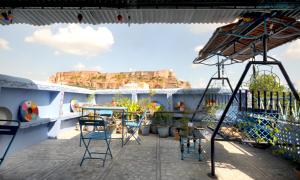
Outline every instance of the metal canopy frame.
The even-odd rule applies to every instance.
[[[284,16],[277,12],[273,12],[271,13],[252,13],[246,14],[236,22],[217,28],[213,35],[203,49],[199,53],[198,57],[193,61],[197,63],[205,64],[207,59],[209,59],[217,55],[222,56],[226,58],[226,60],[232,60],[234,63],[239,62],[243,62],[256,55],[263,54],[267,47],[263,45],[263,41],[268,39],[269,43],[268,51],[281,45],[294,40],[300,37],[300,23],[296,19]],[[265,35],[268,38],[264,38]]]
[[[296,101],[300,102],[300,98],[295,88],[288,75],[288,74],[280,61],[268,61],[267,50],[267,39],[269,35],[267,32],[266,21],[267,17],[263,17],[264,19],[263,24],[264,22],[264,31],[261,37],[257,38],[257,40],[259,40],[263,41],[263,60],[261,61],[251,61],[246,65],[245,69],[242,74],[228,102],[220,119],[212,135],[211,140],[211,173],[208,174],[209,176],[214,178],[216,177],[215,170],[215,141],[227,141],[224,139],[216,139],[216,136],[224,120],[229,109],[233,102],[233,101],[237,94],[243,82],[243,81],[249,70],[252,65],[269,65],[278,66],[285,79],[288,84],[288,86],[291,90],[296,100]]]
[[[207,93],[209,88],[210,88],[211,83],[214,81],[222,81],[224,83],[225,80],[229,86],[232,93],[233,93],[233,89],[229,79],[228,77],[224,77],[222,76],[221,78],[221,75],[220,68],[222,64],[224,70],[224,68],[223,64],[224,62],[223,60],[222,62],[218,62],[217,64],[218,70],[218,76],[216,77],[212,76],[209,81],[205,89],[203,94],[202,95],[198,104],[192,116],[191,121],[192,122],[193,122],[196,115]]]

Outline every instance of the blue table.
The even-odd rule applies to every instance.
[[[125,107],[113,107],[97,106],[92,106],[88,107],[82,107],[82,117],[84,117],[84,111],[93,111],[94,113],[94,121],[96,118],[96,112],[99,111],[106,111],[110,110],[114,112],[121,112],[122,114],[122,138],[111,138],[114,139],[121,139],[122,143],[122,148],[124,145],[124,134],[125,118],[128,118],[127,117],[128,113],[128,109]],[[126,113],[126,117],[125,116]]]

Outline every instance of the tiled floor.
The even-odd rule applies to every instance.
[[[112,146],[113,160],[109,159],[103,168],[100,160],[86,160],[81,168],[79,164],[84,151],[84,147],[79,147],[79,136],[59,136],[62,137],[71,137],[71,139],[67,139],[47,140],[39,144],[30,147],[24,150],[10,155],[2,165],[0,169],[0,179],[3,180],[38,180],[42,179],[49,180],[64,180],[81,179],[92,180],[96,179],[117,180],[130,179],[161,180],[177,180],[210,179],[207,175],[210,171],[209,146],[208,141],[204,146],[206,153],[203,161],[198,161],[190,157],[184,160],[180,160],[180,154],[179,143],[172,138],[159,138],[154,135],[142,136],[142,145],[131,142],[122,149],[119,141],[113,141]],[[289,162],[273,156],[269,151],[252,148],[246,145],[242,145],[228,142],[218,142],[216,145],[216,173],[219,179],[228,179],[232,180],[241,179],[268,179],[272,180],[277,179],[297,179],[294,175],[293,168]],[[98,143],[92,145],[103,148],[104,144]]]

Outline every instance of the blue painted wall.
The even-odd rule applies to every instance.
[[[148,96],[150,95],[148,94],[144,94],[144,93],[142,94],[137,94],[138,100],[144,98],[148,98],[150,97],[151,101],[156,101],[163,105],[164,106],[166,110],[170,110],[170,106],[167,98],[167,94],[156,94],[152,96]]]
[[[18,119],[18,112],[20,104],[25,100],[31,100],[37,103],[37,104],[39,108],[39,115],[41,118],[58,117],[57,105],[56,98],[59,92],[53,91],[46,91],[36,90],[22,89],[6,88],[2,88],[0,96],[0,106],[6,107],[11,111],[13,115],[13,119]]]
[[[70,104],[71,100],[75,99],[80,103],[86,103],[87,101],[88,95],[86,94],[73,93],[65,92],[64,95],[63,105],[62,110],[63,110],[63,114],[70,114],[71,112]]]
[[[176,105],[178,102],[184,102],[186,110],[195,110],[199,102],[202,95],[203,94],[173,94],[173,105],[174,109]]]
[[[95,99],[96,97],[96,104],[103,104],[101,105],[107,104],[111,104],[112,101],[115,96],[116,98],[116,94],[96,94]],[[132,98],[132,94],[122,94],[122,96],[127,97],[131,99]]]

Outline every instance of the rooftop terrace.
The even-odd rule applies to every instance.
[[[205,153],[203,161],[199,161],[192,158],[188,158],[184,160],[180,160],[180,153],[179,142],[170,137],[168,138],[159,138],[155,135],[145,136],[141,136],[142,140],[142,145],[138,145],[133,141],[122,148],[120,142],[116,140],[112,142],[113,160],[108,160],[104,167],[102,167],[102,162],[97,160],[89,160],[85,161],[82,167],[79,166],[82,155],[84,151],[84,147],[79,147],[79,131],[72,130],[67,133],[62,133],[57,140],[47,140],[35,145],[29,147],[19,152],[11,154],[0,169],[0,179],[7,180],[30,179],[30,180],[37,179],[45,180],[56,179],[87,179],[94,180],[131,179],[164,180],[168,179],[172,180],[191,179],[211,179],[206,175],[210,170],[209,146],[208,141],[203,141]],[[216,142],[217,153],[216,172],[219,179],[274,179],[296,179],[290,162],[274,156],[267,150],[263,150],[240,144],[228,142]],[[104,147],[97,142],[97,148]]]

